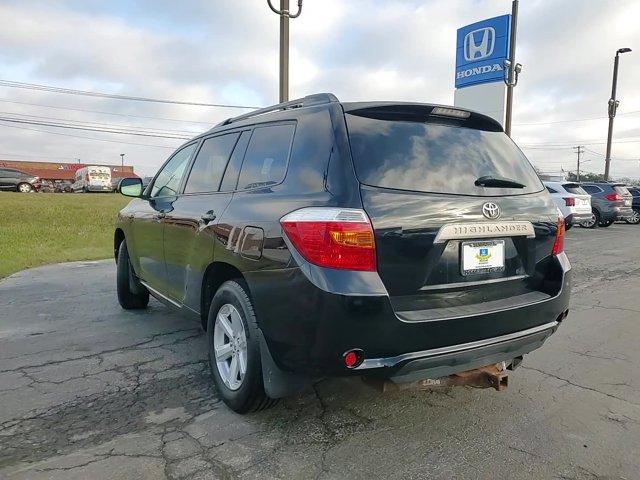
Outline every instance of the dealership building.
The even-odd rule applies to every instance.
[[[89,165],[96,165],[110,167],[112,178],[136,177],[133,166],[105,165],[90,163],[62,163],[50,162],[28,161],[17,161],[0,159],[0,167],[16,169],[52,182],[64,180],[69,181],[74,181],[75,172],[80,169]]]

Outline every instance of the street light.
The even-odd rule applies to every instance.
[[[267,0],[268,6],[272,11],[280,16],[280,43],[279,96],[280,103],[288,101],[289,97],[289,19],[294,19],[300,16],[302,8],[303,0],[298,0],[297,4],[298,8],[297,13],[293,14],[289,11],[290,0],[280,0],[280,8],[279,10],[274,7],[271,0]]]
[[[631,48],[624,48],[617,49],[614,61],[614,65],[611,96],[608,102],[608,112],[609,120],[607,142],[605,162],[605,167],[604,180],[609,181],[609,176],[611,157],[613,126],[614,120],[619,102],[616,98],[617,81],[619,60],[619,54],[631,52]]]
[[[124,167],[124,158],[125,154],[123,153],[120,154],[121,158],[121,166]]]

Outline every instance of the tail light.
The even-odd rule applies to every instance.
[[[624,198],[620,195],[616,193],[611,193],[606,195],[605,194],[604,198],[609,201],[622,201],[623,199]]]
[[[376,271],[376,254],[373,229],[369,220],[364,211],[358,209],[336,208],[308,207],[286,214],[280,221],[286,235],[303,257],[311,263],[323,267],[346,270],[371,271]]]
[[[575,198],[571,197],[566,197],[568,198],[564,198],[565,204],[567,206],[574,207],[575,205]]]
[[[557,228],[556,237],[553,246],[552,251],[552,255],[557,255],[563,252],[564,250],[565,226],[565,222],[563,216],[559,214],[557,224]]]

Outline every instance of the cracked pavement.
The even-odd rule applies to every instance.
[[[152,299],[148,312],[124,312],[115,297],[115,266],[112,261],[83,262],[43,267],[19,273],[0,282],[0,479],[143,479],[398,478],[493,478],[632,479],[640,476],[640,351],[637,340],[640,335],[640,227],[616,224],[606,229],[586,230],[575,228],[568,232],[567,249],[575,272],[571,314],[556,334],[539,350],[525,357],[522,367],[513,372],[506,392],[458,387],[427,392],[379,393],[356,379],[329,379],[265,412],[244,416],[233,414],[219,400],[211,383],[204,337],[197,323],[181,317]]]

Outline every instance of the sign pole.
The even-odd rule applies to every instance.
[[[513,0],[512,5],[512,9],[509,46],[509,69],[508,74],[506,106],[505,125],[505,133],[511,137],[512,108],[513,104],[513,89],[516,83],[515,76],[515,71],[516,65],[515,60],[516,44],[517,24],[518,8],[519,0]]]

